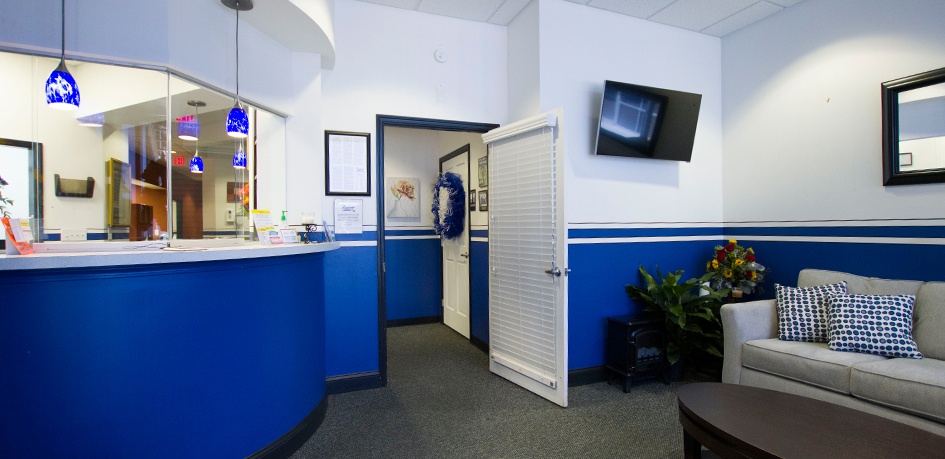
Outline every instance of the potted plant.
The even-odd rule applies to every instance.
[[[735,239],[731,239],[726,246],[719,245],[715,247],[715,257],[706,263],[707,278],[712,288],[717,290],[724,289],[731,289],[733,301],[739,301],[743,294],[750,294],[755,290],[761,291],[760,285],[763,281],[766,267],[757,262],[754,251],[751,247],[746,249],[739,245]]]
[[[662,314],[665,318],[666,336],[666,354],[674,380],[681,380],[685,362],[703,352],[716,357],[722,357],[722,338],[719,311],[728,290],[717,291],[706,284],[709,274],[680,283],[683,269],[668,274],[664,277],[657,267],[656,272],[659,282],[640,265],[639,272],[644,281],[644,286],[630,285],[625,286],[628,296],[642,305],[646,311]]]

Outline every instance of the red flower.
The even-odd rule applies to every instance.
[[[717,252],[716,257],[718,261],[724,261],[726,257],[726,253],[725,250],[717,250]]]
[[[754,262],[756,261],[756,257],[754,255],[748,254],[750,255],[746,255],[745,259],[749,262]]]
[[[729,243],[729,244],[724,247],[724,248],[727,252],[731,252],[735,250],[735,244],[733,243]]]
[[[748,281],[749,280],[753,279],[754,275],[754,272],[752,271],[746,271],[745,273],[745,277]]]

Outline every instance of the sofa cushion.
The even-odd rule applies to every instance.
[[[927,357],[941,360],[945,360],[945,282],[927,282],[921,287],[916,295],[916,300],[914,313],[913,336],[920,352]]]
[[[867,289],[867,278],[865,277],[842,272],[814,269],[802,269],[798,276],[798,287],[804,288],[829,284],[834,284],[846,281],[848,293],[865,293]]]
[[[864,295],[842,294],[829,297],[828,303],[829,329],[829,349],[838,351],[867,353],[890,357],[923,358],[912,336],[912,317],[915,295]]]
[[[888,360],[884,357],[867,354],[837,352],[829,350],[826,343],[817,343],[786,341],[775,339],[750,340],[743,345],[742,364],[745,367],[820,387],[844,394],[850,394],[850,369],[854,364]]]
[[[775,284],[779,339],[793,341],[820,342],[828,342],[827,332],[828,326],[826,300],[830,295],[847,293],[846,281],[838,283],[804,288],[796,288]]]
[[[893,280],[860,276],[843,272],[813,269],[803,269],[798,276],[798,287],[809,287],[818,285],[831,284],[846,280],[848,293],[854,294],[887,295],[910,294],[915,295],[924,282],[909,280]]]
[[[851,374],[851,394],[857,397],[945,424],[945,361],[933,359],[924,359],[920,360],[896,358],[878,362],[868,362],[854,365]]]

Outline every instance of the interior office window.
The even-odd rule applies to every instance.
[[[96,63],[66,61],[81,93],[81,104],[75,112],[52,109],[45,104],[44,85],[49,72],[57,66],[58,59],[12,53],[0,53],[0,68],[4,69],[4,84],[0,86],[0,99],[5,101],[0,112],[0,139],[39,146],[43,163],[35,196],[42,204],[40,217],[34,220],[34,233],[43,241],[193,239],[222,238],[245,239],[250,236],[250,210],[259,206],[257,189],[269,190],[268,180],[284,188],[285,118],[244,103],[250,119],[250,135],[244,139],[229,138],[224,124],[234,98],[166,71]],[[57,183],[91,183],[90,194],[57,192]],[[277,210],[285,209],[285,193],[263,193],[266,208]],[[192,172],[191,161],[198,156],[203,165],[201,173]],[[234,167],[234,156],[245,156],[245,168]],[[260,159],[263,164],[283,165],[256,170]],[[259,145],[264,146],[263,159],[256,153]],[[265,126],[265,132],[258,132],[257,125]]]

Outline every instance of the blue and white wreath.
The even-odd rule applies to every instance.
[[[449,172],[440,175],[438,180],[434,186],[434,190],[432,208],[434,228],[435,232],[447,239],[454,239],[462,234],[465,227],[464,222],[466,211],[466,194],[463,187],[462,179],[459,175]],[[448,193],[444,211],[441,218],[440,195],[440,189],[445,189]]]

